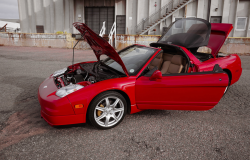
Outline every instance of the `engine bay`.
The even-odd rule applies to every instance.
[[[82,62],[84,63],[75,64],[61,70],[56,71],[52,76],[54,77],[54,81],[57,87],[60,88],[67,86],[71,84],[78,84],[86,86],[97,82],[109,79],[117,78],[122,77],[125,75],[109,67],[100,61],[97,62],[88,63]]]

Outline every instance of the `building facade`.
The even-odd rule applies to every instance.
[[[171,23],[180,18],[186,18],[193,17],[205,19],[213,23],[231,23],[234,27],[229,36],[232,37],[250,37],[250,0],[35,0],[18,0],[21,32],[30,33],[55,33],[57,32],[78,33],[71,24],[75,22],[81,22],[85,23],[93,30],[97,33],[99,33],[105,20],[106,30],[105,34],[108,34],[114,22],[116,23],[116,28],[117,34],[141,34],[160,35]]]

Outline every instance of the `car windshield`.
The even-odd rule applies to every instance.
[[[211,24],[208,22],[202,19],[194,18],[184,18],[174,22],[169,28],[165,35],[164,35],[159,39],[158,43],[162,43],[173,44],[181,46],[188,48],[196,48],[202,46],[206,46],[208,43],[209,37],[211,30]]]
[[[124,64],[130,76],[131,75],[136,75],[140,70],[143,66],[148,60],[157,50],[158,49],[155,49],[147,47],[134,45],[134,46],[129,47],[122,50],[118,52],[118,53]],[[120,64],[117,63],[117,62],[110,58],[109,58],[105,60],[104,61],[103,63],[110,67],[115,69],[123,73],[125,73],[122,68]]]

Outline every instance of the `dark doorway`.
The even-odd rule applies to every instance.
[[[37,33],[44,33],[44,26],[42,25],[36,25],[36,29]]]
[[[111,28],[114,22],[114,7],[85,7],[85,21],[86,25],[92,29],[95,33],[99,34],[101,29],[103,25],[104,20],[105,22],[106,29],[105,34],[109,34]]]
[[[117,15],[116,18],[116,30],[117,34],[125,34],[126,28],[126,15]]]

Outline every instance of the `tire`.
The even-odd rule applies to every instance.
[[[124,118],[127,112],[127,103],[125,99],[122,95],[117,92],[112,91],[108,91],[100,94],[94,98],[95,99],[91,102],[90,107],[88,113],[88,117],[91,124],[95,127],[99,129],[109,129],[114,127],[118,125]]]
[[[226,94],[229,88],[231,83],[231,79],[228,73],[226,72],[228,76],[229,80],[228,85],[225,90],[224,92],[224,96]]]

